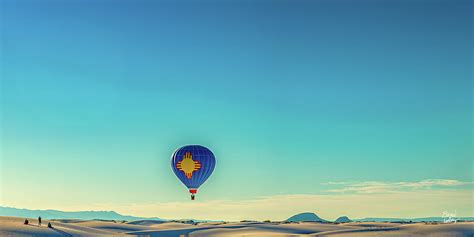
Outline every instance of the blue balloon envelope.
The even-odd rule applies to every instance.
[[[194,195],[197,191],[200,186],[207,180],[212,173],[215,167],[215,157],[213,153],[207,148],[203,146],[197,145],[188,145],[180,148],[176,150],[173,154],[171,158],[171,165],[174,172],[184,185],[188,188],[191,195],[192,200],[194,200]]]

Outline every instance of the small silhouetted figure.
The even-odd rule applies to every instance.
[[[38,218],[38,224],[41,225],[42,223],[40,215]]]
[[[48,222],[48,228],[52,228],[52,226],[50,222]]]
[[[29,223],[28,219],[25,219],[24,224],[26,225],[30,224]]]
[[[193,193],[191,196],[191,200],[195,200],[195,195]]]

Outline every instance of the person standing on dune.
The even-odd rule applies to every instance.
[[[41,216],[39,216],[38,219],[38,223],[41,227]]]

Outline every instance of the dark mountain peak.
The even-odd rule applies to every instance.
[[[314,213],[310,212],[303,212],[305,213],[300,213],[293,216],[287,219],[287,221],[296,222],[304,221],[311,222],[327,222],[326,220],[322,219]]]
[[[351,222],[353,221],[346,216],[342,216],[338,218],[335,220],[335,223],[346,223]]]

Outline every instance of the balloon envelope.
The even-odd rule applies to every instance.
[[[176,150],[173,154],[171,158],[171,165],[174,172],[184,185],[189,189],[191,193],[195,193],[200,186],[207,180],[212,173],[214,169],[215,165],[215,159],[214,155],[208,148],[198,145],[188,145],[180,148]]]

